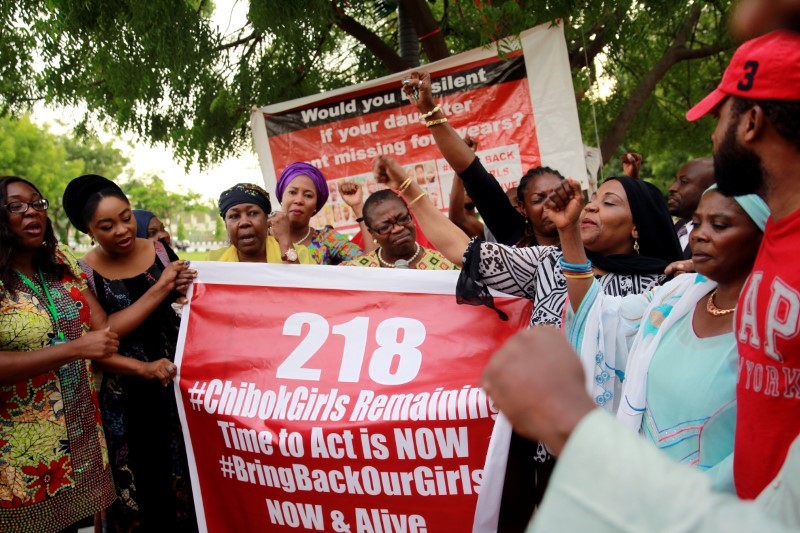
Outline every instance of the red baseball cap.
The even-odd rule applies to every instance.
[[[688,121],[695,121],[712,111],[731,95],[753,100],[776,100],[793,101],[800,100],[800,34],[786,30],[778,30],[744,43],[735,52],[718,87],[687,112],[686,117]]]

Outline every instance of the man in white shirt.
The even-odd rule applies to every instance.
[[[663,530],[712,532],[797,531],[800,526],[800,437],[795,441],[779,475],[755,501],[742,501],[731,495],[712,492],[709,478],[698,471],[676,463],[596,406],[585,390],[582,366],[560,331],[542,327],[525,331],[512,338],[495,356],[485,370],[483,387],[521,435],[544,442],[559,460],[542,505],[529,526],[529,532],[575,531],[608,532],[634,532]],[[535,358],[531,356],[531,346],[536,346]]]

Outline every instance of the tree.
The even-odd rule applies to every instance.
[[[71,226],[63,210],[62,203],[63,191],[70,180],[82,174],[91,173],[103,175],[114,180],[128,162],[118,149],[92,138],[77,139],[73,137],[56,135],[32,123],[26,115],[17,120],[6,118],[0,119],[0,172],[4,175],[16,175],[24,178],[35,184],[50,203],[48,214],[61,241],[67,243]]]
[[[604,161],[611,161],[622,145],[638,148],[651,159],[671,150],[690,152],[702,146],[710,150],[708,124],[685,125],[681,114],[717,81],[726,57],[720,53],[729,48],[724,21],[731,0],[601,0],[579,3],[569,0],[364,0],[356,3],[339,0],[250,0],[247,25],[222,36],[208,21],[209,2],[181,0],[142,1],[64,0],[45,2],[4,2],[0,8],[0,106],[14,112],[37,100],[66,105],[87,104],[81,131],[100,124],[135,132],[143,139],[171,144],[181,160],[205,166],[250,145],[248,117],[252,104],[264,105],[311,94],[406,69],[413,60],[398,53],[398,10],[419,37],[424,60],[433,61],[556,19],[565,20],[567,41],[585,137],[594,139],[593,104]],[[595,80],[595,60],[601,58],[614,88],[601,99],[590,90]]]
[[[182,217],[178,219],[177,230],[176,234],[178,239],[178,240],[182,241],[186,240],[187,237],[186,232],[186,228]]]
[[[197,193],[179,193],[168,191],[160,177],[153,175],[144,177],[130,178],[120,185],[128,197],[134,208],[147,210],[155,214],[167,225],[179,214],[198,209],[204,210],[208,209],[201,203],[201,195]]]
[[[220,216],[216,216],[215,220],[214,239],[218,241],[224,239],[226,235],[226,230],[224,222]],[[217,214],[215,209],[213,214]]]

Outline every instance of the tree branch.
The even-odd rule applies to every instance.
[[[402,59],[395,50],[384,42],[374,33],[351,17],[343,13],[333,2],[334,14],[334,22],[337,27],[357,40],[365,46],[392,72],[401,72],[410,68]]]
[[[702,12],[702,5],[695,3],[683,23],[676,33],[672,43],[663,56],[639,82],[630,97],[612,123],[601,144],[601,151],[603,160],[606,164],[614,154],[637,115],[660,81],[675,64],[685,60],[707,57],[725,49],[725,45],[714,45],[692,50],[686,47],[687,42],[692,34]]]
[[[587,36],[595,35],[594,40],[588,45],[584,54],[583,42],[575,46],[574,49],[569,51],[570,68],[574,69],[578,69],[589,66],[597,55],[601,52],[608,42],[608,38],[607,30],[609,26],[615,29],[619,28],[627,14],[627,10],[628,4],[622,3],[618,5],[616,10],[609,12],[593,27],[583,35]]]
[[[679,61],[705,58],[719,53],[728,49],[731,46],[724,44],[716,44],[718,45],[707,46],[696,49],[684,49],[675,51]]]
[[[305,79],[311,70],[311,66],[316,62],[320,55],[323,47],[327,39],[331,34],[330,29],[331,31],[333,25],[332,23],[328,26],[327,31],[323,32],[315,48],[314,52],[305,65],[300,68],[299,76],[298,76],[293,85],[297,86]]]
[[[250,35],[241,38],[231,42],[223,44],[217,47],[215,51],[222,51],[242,45],[247,43],[255,39],[260,39],[260,34],[257,30],[253,30]]]

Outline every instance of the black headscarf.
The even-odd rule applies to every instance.
[[[100,192],[99,196],[114,196],[127,199],[120,187],[110,180],[99,175],[89,174],[73,179],[67,186],[62,197],[62,204],[67,215],[73,226],[83,233],[88,233],[88,226],[85,220],[86,216],[85,209],[88,203],[93,196]]]
[[[240,183],[222,192],[218,202],[220,215],[223,219],[226,213],[230,208],[240,204],[247,203],[255,204],[262,208],[265,214],[269,215],[271,211],[271,206],[269,194],[261,187],[254,184],[244,183]]]
[[[623,176],[621,177],[611,177],[606,180],[618,180],[623,187],[626,193],[634,224],[638,233],[639,253],[610,255],[603,255],[586,250],[587,257],[598,267],[608,272],[620,274],[661,274],[669,263],[682,259],[682,252],[667,205],[662,194],[658,188],[648,182]]]

